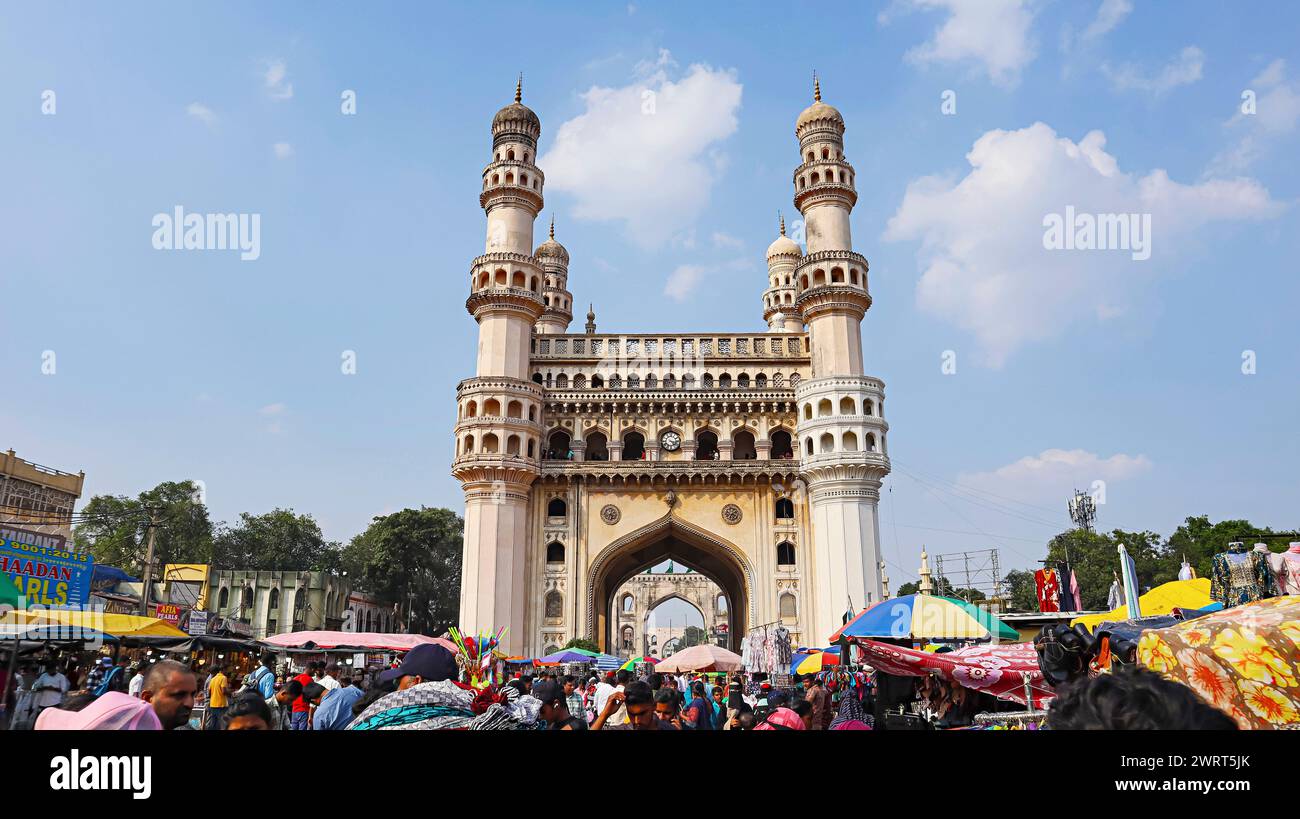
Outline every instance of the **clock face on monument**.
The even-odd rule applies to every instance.
[[[670,431],[663,434],[661,438],[661,444],[664,449],[668,451],[676,451],[680,448],[681,440],[679,434],[675,432]]]

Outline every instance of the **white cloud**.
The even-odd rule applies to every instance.
[[[693,226],[709,200],[712,188],[725,166],[725,156],[716,146],[736,131],[742,88],[733,71],[693,64],[679,80],[669,78],[676,68],[668,51],[661,51],[657,61],[638,66],[639,78],[622,87],[592,87],[582,95],[586,111],[560,125],[551,148],[538,162],[547,175],[548,190],[573,195],[575,216],[584,220],[622,222],[632,240],[644,248],[670,243],[675,234]]]
[[[193,102],[188,105],[186,109],[188,115],[197,119],[210,126],[214,124],[216,120],[216,115],[209,107],[197,102]]]
[[[684,264],[678,266],[670,275],[664,289],[664,294],[675,301],[684,302],[696,288],[701,278],[708,270],[704,266],[692,264]]]
[[[1107,64],[1102,64],[1102,70],[1108,77],[1118,91],[1135,90],[1161,94],[1179,86],[1193,83],[1201,79],[1204,62],[1204,53],[1196,46],[1186,46],[1176,58],[1153,73],[1142,67],[1132,64],[1126,64],[1113,68]]]
[[[999,496],[1029,502],[1062,504],[1075,488],[1090,492],[1095,480],[1108,484],[1136,477],[1151,470],[1154,466],[1146,454],[1130,455],[1121,453],[1106,457],[1080,449],[1069,450],[1048,449],[988,472],[960,474],[956,483],[966,487]]]
[[[264,406],[258,410],[259,414],[270,420],[264,428],[266,432],[277,435],[283,433],[283,420],[287,412],[287,406],[283,403],[278,402]]]
[[[280,100],[292,98],[293,94],[293,84],[287,81],[287,66],[283,60],[273,60],[268,62],[266,71],[263,78],[265,90],[271,98]]]
[[[975,360],[998,368],[1023,345],[1058,336],[1071,324],[1121,315],[1131,298],[1177,255],[1180,243],[1214,220],[1270,218],[1282,208],[1259,183],[1251,179],[1209,180],[1193,185],[1177,183],[1159,168],[1141,177],[1121,171],[1117,158],[1105,152],[1105,134],[1093,130],[1076,143],[1041,122],[1017,131],[993,130],[979,137],[966,157],[971,168],[963,177],[923,177],[912,182],[884,234],[887,241],[919,241],[918,262],[922,272],[915,295],[920,309],[973,333],[979,347]],[[1151,214],[1151,260],[1139,263],[1123,250],[1072,251],[1044,249],[1044,216],[1063,213],[1068,205],[1083,214]]]
[[[277,159],[286,159],[294,155],[292,144],[285,142],[274,143],[273,150]]]
[[[735,249],[739,249],[743,247],[743,241],[738,238],[723,232],[719,232],[715,231],[711,237],[713,245],[718,248]]]
[[[1239,140],[1212,160],[1207,173],[1217,175],[1229,175],[1243,172],[1272,148],[1276,140],[1295,131],[1300,119],[1300,83],[1287,83],[1285,59],[1276,59],[1262,72],[1252,80],[1248,89],[1254,96],[1254,113],[1248,114],[1242,110],[1246,103],[1245,99],[1239,100],[1237,112],[1225,125],[1232,131],[1245,131]]]
[[[258,410],[260,415],[267,416],[277,416],[282,415],[286,412],[287,408],[286,404],[278,402],[264,406]]]
[[[1037,49],[1029,31],[1035,12],[1030,0],[897,0],[892,8],[878,16],[879,23],[887,24],[894,9],[945,10],[949,16],[935,31],[931,39],[907,52],[907,59],[920,64],[975,61],[996,84],[1012,86],[1018,83],[1021,70],[1035,58]]]
[[[1112,30],[1125,18],[1132,12],[1133,6],[1130,0],[1102,0],[1096,16],[1083,33],[1083,39],[1090,40],[1099,37]]]

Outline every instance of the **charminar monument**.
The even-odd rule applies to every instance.
[[[849,217],[857,199],[854,169],[845,156],[843,116],[824,101],[815,81],[813,103],[795,119],[798,159],[793,174],[794,206],[804,217],[806,250],[781,231],[767,250],[768,279],[760,301],[766,329],[748,333],[599,333],[591,311],[581,332],[570,331],[575,302],[569,288],[570,253],[553,235],[534,245],[534,227],[544,207],[545,175],[535,164],[542,124],[520,93],[492,118],[490,160],[483,172],[480,202],[487,219],[485,251],[470,263],[467,308],[479,326],[476,373],[459,384],[453,475],[463,483],[466,504],[460,628],[468,633],[508,626],[507,652],[536,656],[583,636],[614,654],[622,641],[616,593],[625,582],[670,558],[715,582],[727,601],[725,638],[736,651],[748,629],[781,621],[799,645],[821,645],[839,627],[843,614],[882,600],[878,505],[882,478],[890,472],[883,383],[865,372],[860,325],[870,305],[867,259],[853,251]]]

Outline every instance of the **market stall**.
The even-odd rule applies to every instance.
[[[1199,610],[1213,607],[1222,608],[1210,595],[1211,580],[1207,578],[1197,578],[1189,580],[1172,581],[1156,587],[1138,598],[1140,613],[1145,617],[1171,614],[1176,609]],[[1094,631],[1101,623],[1126,621],[1130,619],[1127,606],[1121,606],[1108,612],[1083,616],[1071,620],[1071,626],[1082,624]]]
[[[723,672],[740,670],[744,667],[741,656],[714,644],[705,643],[680,650],[664,660],[656,667],[656,671],[664,673],[709,672],[719,671]]]
[[[836,644],[842,637],[923,641],[977,641],[994,639],[1013,641],[1020,639],[1018,632],[1000,621],[992,612],[959,599],[925,594],[913,594],[884,600],[866,609],[843,626],[828,641]]]
[[[971,646],[948,652],[928,652],[924,650],[905,648],[869,639],[854,641],[863,649],[866,664],[892,675],[920,677],[933,674],[959,686],[1039,709],[1056,694],[1046,681],[1039,667],[1037,652],[1032,644],[1021,643]]]

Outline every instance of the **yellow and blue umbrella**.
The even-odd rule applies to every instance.
[[[840,651],[838,646],[824,649],[800,649],[793,654],[790,675],[798,675],[819,673],[827,667],[840,665]]]
[[[926,640],[982,640],[996,637],[1001,640],[1020,641],[1018,632],[1001,621],[989,611],[958,599],[931,595],[911,594],[882,601],[865,610],[830,637],[830,643],[838,642],[841,637],[858,638]]]

